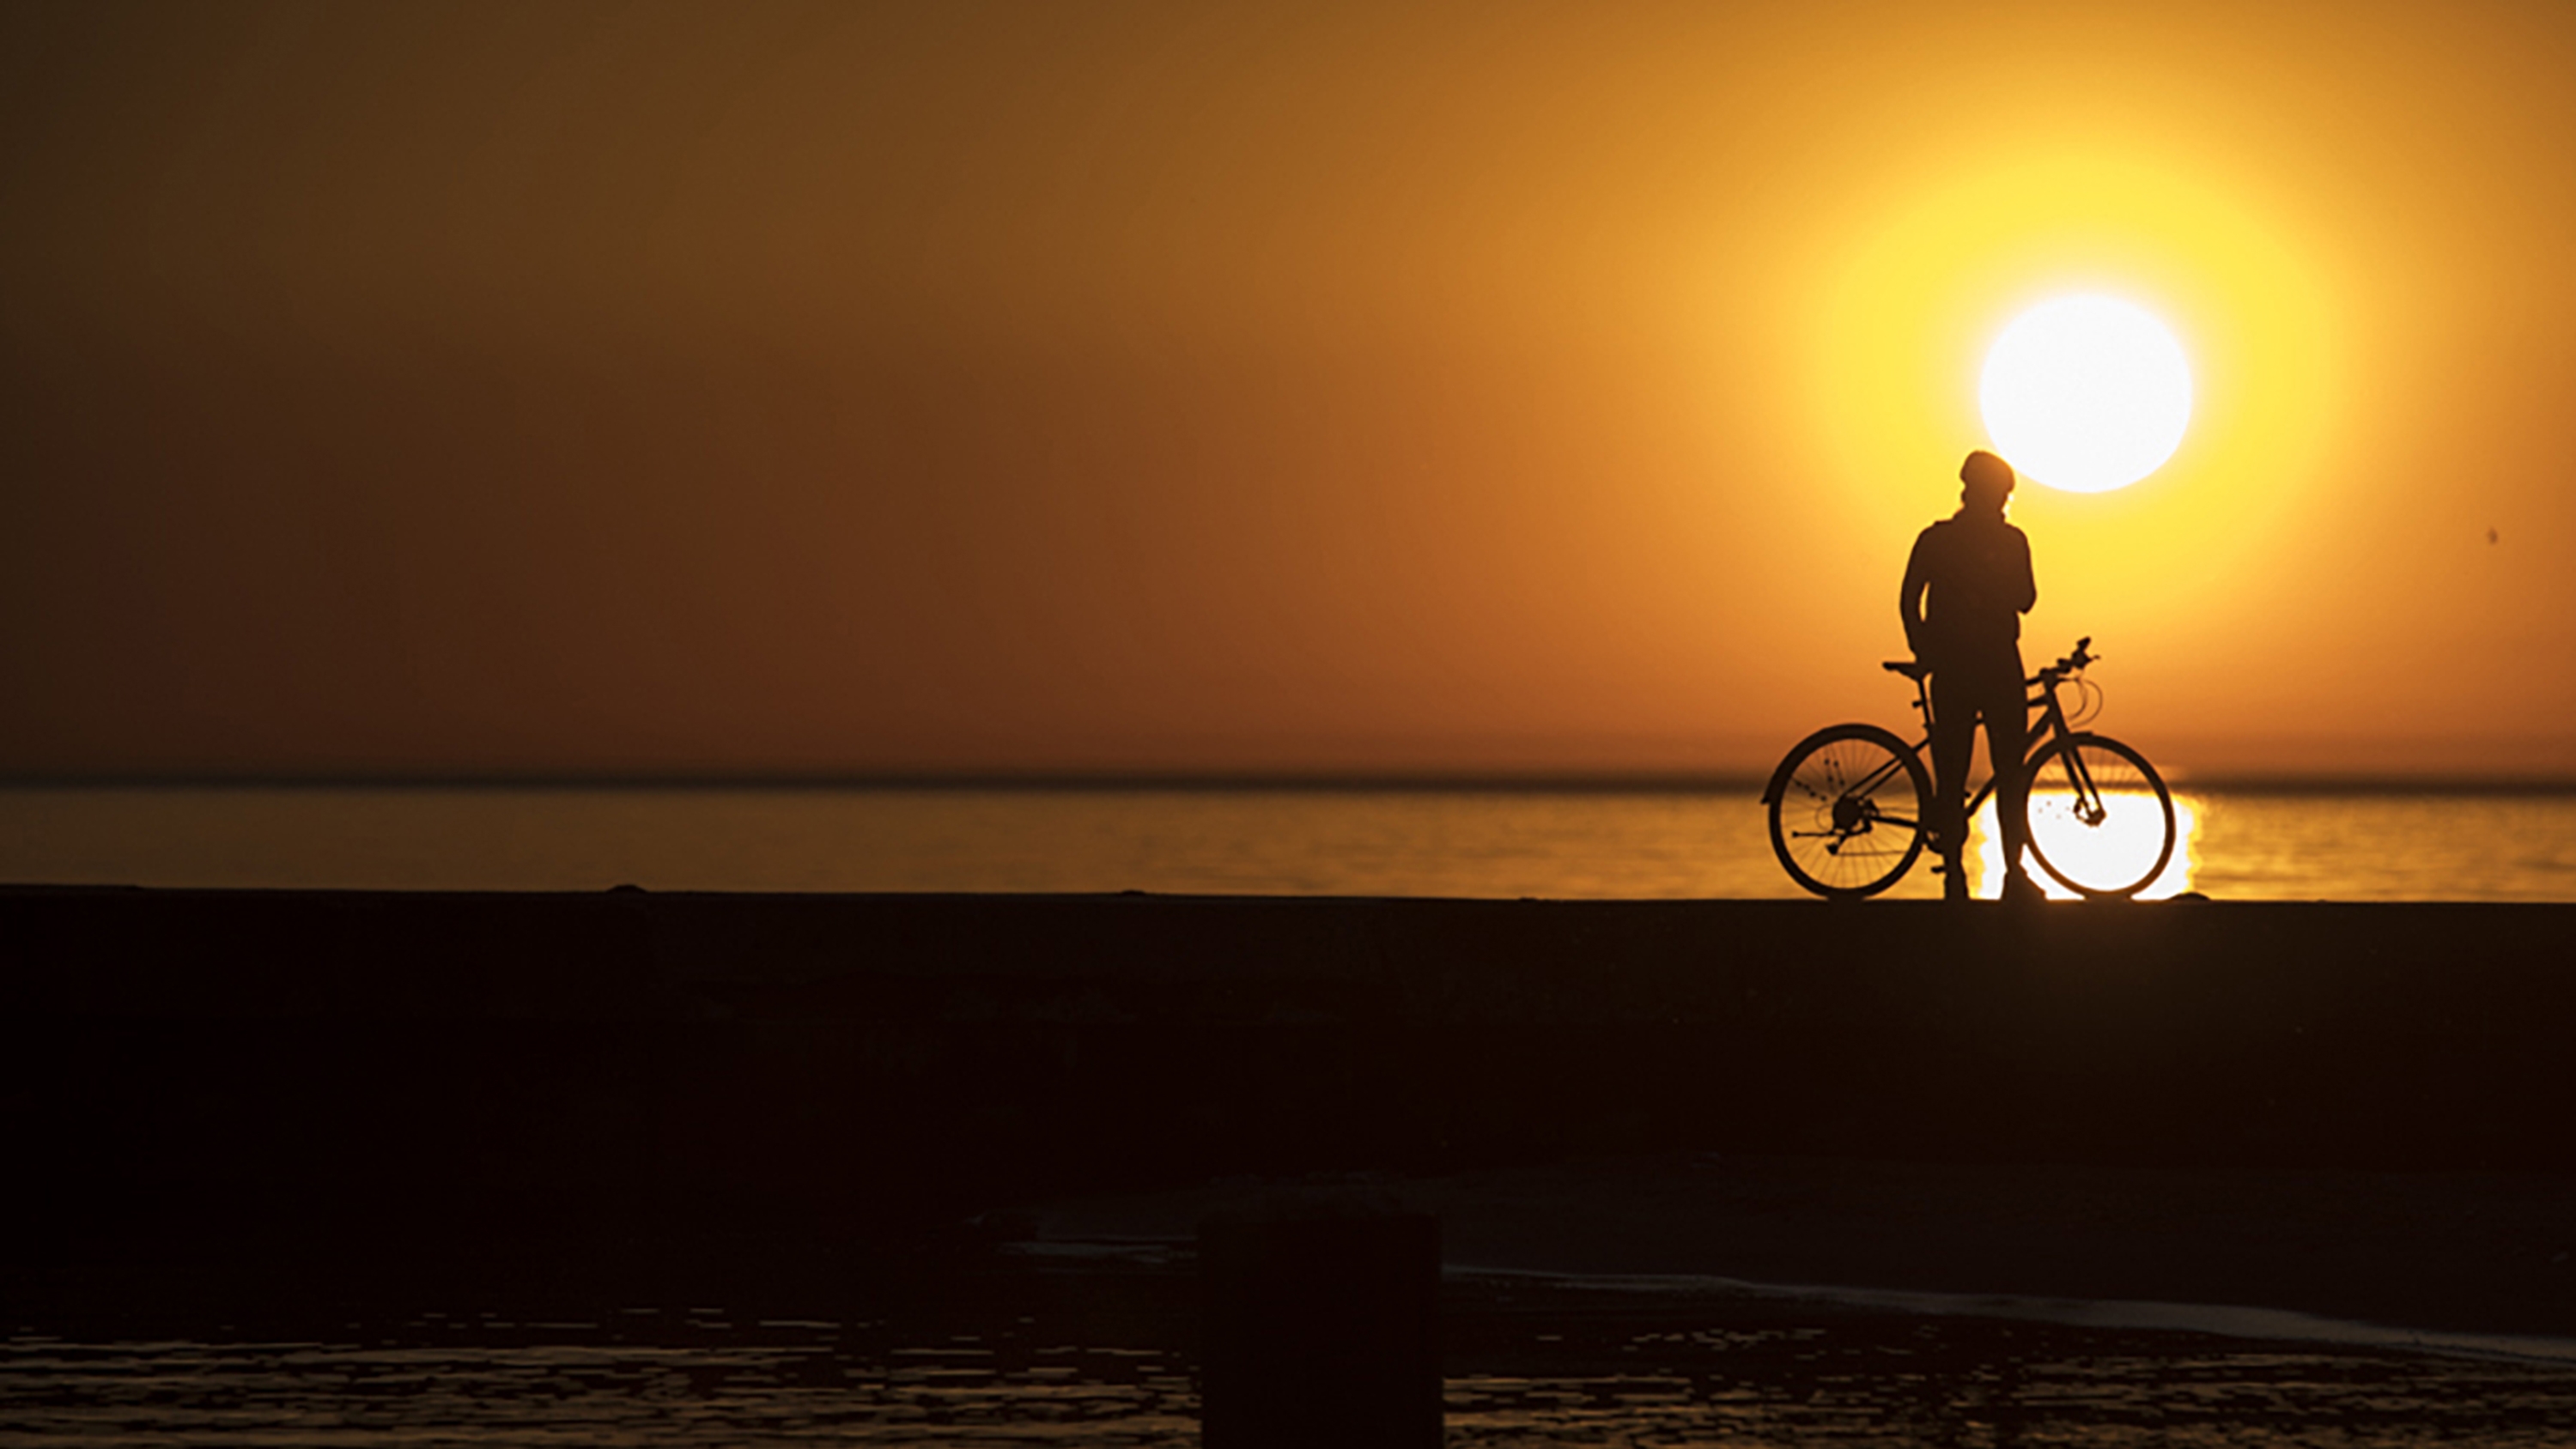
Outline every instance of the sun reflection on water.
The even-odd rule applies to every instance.
[[[2121,792],[2105,797],[2112,810],[2099,835],[2048,823],[2065,812],[2051,810],[2045,792],[2034,792],[2031,807],[2035,831],[2059,851],[2058,857],[2080,876],[2089,864],[2151,859],[2160,822],[2150,795]],[[2133,898],[2142,900],[2165,899],[2190,891],[2200,866],[2202,808],[2195,798],[2177,793],[2172,798],[2177,838],[2173,853],[2153,880]],[[1994,801],[1990,796],[1972,821],[1969,856],[1971,891],[1982,899],[1998,892],[2004,865]],[[2079,896],[2033,864],[2029,873],[2050,899],[2078,900]],[[2124,800],[2138,808],[2122,809]]]

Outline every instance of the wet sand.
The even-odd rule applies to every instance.
[[[2565,1175],[1945,1164],[1684,1154],[1569,1161],[1438,1175],[1271,1181],[1237,1179],[1154,1193],[1101,1195],[1036,1204],[1013,1221],[1032,1260],[1187,1253],[1199,1218],[1262,1201],[1375,1199],[1440,1218],[1446,1271],[1454,1278],[1637,1297],[1799,1299],[1892,1314],[1985,1316],[2109,1327],[2164,1328],[2313,1342],[2443,1346],[2576,1363],[2576,1177]]]

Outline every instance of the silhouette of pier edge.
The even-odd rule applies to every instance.
[[[2576,1169],[2563,1035],[2576,1009],[2576,906],[2168,904],[1943,912],[1936,903],[1450,901],[1280,898],[434,894],[18,889],[0,892],[7,1123],[27,1190],[9,1196],[12,1242],[403,1232],[484,1240],[612,1227],[810,1231],[943,1218],[1026,1195],[1213,1174],[1439,1167],[1664,1148],[1974,1161]]]

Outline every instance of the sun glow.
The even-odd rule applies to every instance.
[[[2109,296],[2077,295],[2047,301],[2022,313],[2005,328],[1987,354],[1979,391],[1982,415],[1997,450],[2029,479],[2075,493],[2103,492],[2135,483],[2166,463],[2180,444],[2191,414],[2192,382],[2184,351],[2160,321],[2133,304]]]
[[[2143,870],[2156,849],[2163,825],[2152,796],[2141,792],[2113,792],[2103,797],[2110,813],[2098,828],[2077,827],[2069,818],[2070,812],[2043,790],[2033,791],[2030,812],[2034,833],[2079,875],[2111,877]],[[2135,897],[2144,900],[2169,898],[2190,890],[2199,862],[2199,809],[2195,801],[2177,794],[2172,799],[2176,832],[2175,848],[2162,869]],[[2003,853],[1995,818],[1996,806],[1990,798],[1970,824],[1971,887],[1980,897],[1996,894],[2004,871]],[[2029,873],[2050,899],[2077,900],[2077,894],[2032,864]]]
[[[2188,353],[2188,432],[2145,484],[2090,493],[2027,485],[2014,495],[2011,517],[2034,538],[2041,596],[2025,637],[2161,640],[2240,623],[2248,581],[2270,576],[2282,539],[2312,517],[2337,456],[2347,338],[2329,301],[2342,276],[2335,246],[2301,229],[2297,217],[2257,206],[2266,193],[2200,158],[2190,164],[2131,147],[2069,142],[2061,151],[1927,163],[1860,197],[1813,249],[1811,311],[1800,316],[1819,478],[1851,540],[1892,571],[1923,522],[1956,504],[1958,462],[1969,448],[1988,445],[2047,485],[2063,482],[1991,436],[1978,397],[1982,373],[2005,325],[2053,301],[2091,295],[2143,304]]]

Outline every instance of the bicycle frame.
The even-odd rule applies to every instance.
[[[2025,770],[2051,742],[2075,733],[2057,696],[2057,688],[2072,670],[2053,665],[2024,680],[2030,692],[2024,708],[2041,710],[2041,728],[2031,732],[2031,740],[2020,766]],[[1892,662],[1885,667],[1909,676],[1918,688],[1914,705],[1925,729],[1922,737],[1908,745],[1906,753],[1924,765],[1937,781],[1938,774],[1928,757],[1934,716],[1928,688],[1928,671]],[[2107,812],[2080,752],[2068,751],[2069,773],[2077,795],[2075,811],[2086,824],[2098,823]],[[1973,818],[1997,789],[2001,776],[1992,773],[1969,795],[1962,818]],[[1871,793],[1902,765],[1893,759],[1857,782],[1856,794]],[[1926,829],[1929,823],[1894,815],[1881,815],[1888,824],[1919,830]],[[2085,647],[2079,644],[2077,659]]]
[[[2026,679],[2025,714],[2034,709],[2041,712],[2040,727],[2029,731],[2029,741],[2020,764],[2025,773],[2051,742],[2075,734],[2056,691],[2070,671],[2052,665]],[[2100,795],[2079,752],[2067,752],[2077,797],[2076,812],[2088,824],[2097,823],[2106,814]],[[1934,720],[1928,685],[1928,673],[1911,674],[1918,691],[1915,706],[1924,725],[1924,736],[1909,746],[1907,752],[1923,762],[1938,782],[1938,773],[1927,756]],[[1963,816],[1973,818],[2000,785],[2000,774],[1992,774],[1968,797]]]
[[[2176,817],[2168,789],[2144,756],[2125,743],[2085,730],[2063,703],[2059,687],[2080,677],[2094,659],[2087,640],[2025,680],[2024,710],[2037,712],[2021,759],[2004,761],[1971,791],[1967,781],[1939,781],[1930,766],[1936,722],[1926,666],[1911,660],[1889,662],[1883,667],[1914,682],[1922,733],[1911,741],[1875,723],[1836,724],[1815,731],[1784,756],[1763,793],[1774,852],[1798,884],[1828,898],[1860,898],[1882,891],[1903,876],[1929,845],[1953,856],[1964,841],[1932,839],[1936,821],[1960,830],[2017,778],[2030,782],[2028,858],[2067,889],[2091,898],[2128,898],[2152,882],[2173,855]],[[2125,802],[2131,792],[2152,796],[2152,810],[2127,826],[2134,813]],[[2102,836],[2092,830],[2115,823],[2122,829]],[[1959,794],[1948,801],[1938,792],[1945,784]]]

